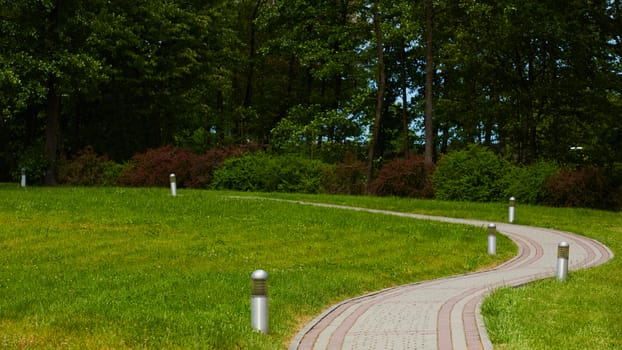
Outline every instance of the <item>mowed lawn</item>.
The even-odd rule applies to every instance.
[[[472,271],[497,264],[513,256],[517,250],[506,238],[498,237],[498,256],[486,255],[486,230],[482,228],[272,201],[234,198],[226,192],[180,190],[175,198],[167,189],[93,188],[21,188],[13,184],[2,184],[0,191],[0,348],[58,349],[191,348],[210,349],[283,349],[300,326],[331,304],[346,298],[395,285]],[[270,318],[270,335],[261,335],[250,328],[250,273],[260,268],[269,272]],[[416,211],[421,202],[353,197],[351,205],[375,205],[392,210],[397,202],[404,211]],[[321,201],[340,200],[336,197],[322,196]]]

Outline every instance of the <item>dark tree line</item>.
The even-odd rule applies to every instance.
[[[515,163],[528,164],[544,158],[564,163],[581,161],[607,166],[622,161],[622,4],[616,0],[523,1],[505,0],[476,1],[294,0],[175,0],[171,1],[69,0],[0,0],[0,179],[7,180],[23,166],[46,173],[46,183],[54,184],[56,163],[63,157],[70,157],[88,145],[120,162],[145,149],[171,144],[199,151],[221,146],[248,143],[266,144],[280,152],[298,152],[336,162],[349,155],[368,159],[371,168],[378,160],[422,153],[430,163],[442,153],[476,143],[485,144]]]

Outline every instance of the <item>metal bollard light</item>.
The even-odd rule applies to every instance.
[[[516,201],[515,197],[510,197],[509,202],[509,223],[513,223],[515,218],[515,201]]]
[[[558,244],[557,270],[556,275],[557,279],[561,281],[566,281],[568,276],[568,271],[569,249],[569,243],[563,241]]]
[[[26,186],[26,170],[27,169],[23,168],[21,170],[21,184],[20,184],[22,188],[25,188]]]
[[[269,329],[268,304],[268,287],[267,283],[268,275],[266,271],[259,269],[261,270],[255,270],[251,275],[252,282],[251,295],[251,325],[254,329],[266,334],[268,333]]]
[[[496,226],[494,223],[490,223],[489,225],[488,223],[488,254],[491,255],[495,255],[496,253]]]
[[[177,194],[176,180],[176,176],[173,172],[171,175],[170,173],[170,184],[171,192],[172,196],[176,196]]]

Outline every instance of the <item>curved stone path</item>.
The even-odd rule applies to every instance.
[[[348,349],[493,349],[479,313],[481,301],[492,291],[503,286],[518,286],[535,280],[554,276],[557,257],[557,245],[561,240],[570,243],[569,269],[573,270],[599,265],[612,258],[613,254],[607,247],[594,240],[571,233],[548,229],[501,223],[495,223],[498,231],[506,235],[518,245],[519,253],[515,258],[496,268],[491,270],[395,287],[347,300],[330,307],[301,330],[289,346],[289,350]],[[441,217],[296,201],[289,201],[294,203],[360,211],[487,227],[489,222]]]

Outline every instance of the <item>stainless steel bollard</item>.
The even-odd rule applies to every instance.
[[[23,168],[21,170],[21,184],[20,184],[22,188],[25,188],[26,186],[26,170],[27,169]]]
[[[266,271],[259,269],[261,270],[255,270],[251,275],[252,282],[251,293],[251,325],[254,329],[266,334],[268,333],[269,329],[268,304],[268,287],[267,283],[268,275]]]
[[[513,223],[515,218],[515,201],[516,201],[515,197],[510,197],[509,202],[509,223]]]
[[[170,173],[170,182],[171,192],[172,196],[176,196],[177,194],[176,180],[176,176],[173,172],[171,175]]]
[[[496,253],[496,226],[494,223],[490,223],[489,225],[488,223],[488,254],[491,255],[495,255]]]
[[[568,276],[568,272],[569,250],[569,243],[563,241],[558,244],[557,270],[556,275],[557,279],[561,281],[566,281]]]

